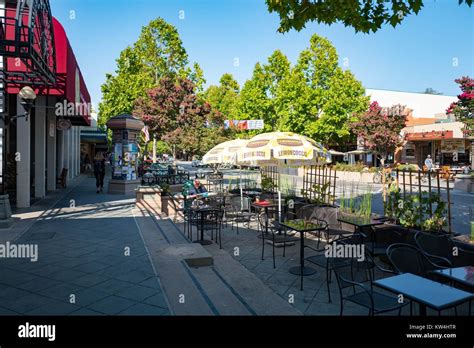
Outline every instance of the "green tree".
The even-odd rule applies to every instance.
[[[280,23],[279,32],[286,32],[291,29],[295,29],[299,31],[305,27],[307,22],[315,22],[329,25],[338,22],[354,28],[356,32],[365,32],[363,33],[375,32],[380,29],[383,25],[389,24],[394,27],[401,23],[407,15],[419,13],[424,4],[425,0],[410,0],[406,1],[396,0],[356,0],[326,1],[304,0],[266,0],[267,5],[269,12],[276,12],[280,18]],[[470,7],[474,0],[458,0],[459,4],[465,3]]]
[[[438,95],[442,95],[443,93],[436,90],[430,87],[426,88],[422,93],[427,94]]]
[[[306,135],[329,146],[341,144],[354,140],[349,127],[349,122],[353,120],[353,114],[366,111],[370,98],[365,96],[365,90],[362,85],[349,70],[343,71],[338,65],[338,56],[336,50],[329,40],[314,34],[310,40],[310,47],[301,52],[297,64],[281,82],[277,90],[275,103],[280,130],[291,131]]]
[[[158,81],[164,77],[177,77],[190,78],[198,87],[204,84],[202,71],[198,64],[194,64],[192,68],[188,66],[188,57],[178,33],[175,27],[169,24],[161,18],[157,18],[142,28],[141,34],[136,42],[122,51],[118,59],[115,74],[107,74],[105,83],[101,86],[102,94],[102,101],[99,106],[99,124],[104,125],[109,118],[122,113],[131,113],[137,99],[146,95],[147,90],[157,85]]]
[[[388,155],[396,150],[396,148],[402,144],[403,140],[401,135],[401,131],[405,126],[408,113],[406,106],[399,105],[395,105],[389,108],[381,108],[378,103],[374,101],[370,105],[369,109],[358,117],[357,121],[351,123],[350,125],[355,134],[363,140],[365,147],[374,153],[381,162],[383,166]]]
[[[138,99],[135,104],[134,114],[140,117],[149,128],[151,134],[155,134],[158,140],[166,142],[176,156],[176,151],[188,155],[202,155],[219,142],[224,141],[225,137],[222,114],[213,110],[209,104],[200,100],[196,94],[196,86],[190,79],[164,77],[159,82],[157,87],[148,90],[147,95]]]
[[[237,106],[239,95],[240,87],[238,83],[231,74],[227,73],[220,78],[219,86],[212,85],[205,91],[203,99],[210,104],[213,108],[223,114],[223,117],[228,120],[233,120],[237,118]]]
[[[289,75],[291,69],[291,65],[287,57],[280,51],[276,50],[268,59],[266,64],[257,63],[254,68],[252,78],[245,83],[241,91],[238,108],[239,112],[239,119],[243,120],[258,119],[264,119],[264,132],[277,130],[279,122],[278,111],[278,105],[276,105],[276,99],[280,83]],[[262,131],[246,131],[249,136],[253,135]]]

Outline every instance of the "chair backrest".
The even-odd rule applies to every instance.
[[[430,255],[442,257],[447,259],[451,261],[453,257],[453,249],[454,245],[448,235],[435,234],[418,231],[415,236],[415,242],[418,247],[425,255],[430,256]]]
[[[410,273],[415,274],[421,276],[426,276],[426,267],[425,263],[424,256],[418,248],[414,246],[408,244],[400,243],[396,243],[389,246],[386,253],[394,271],[399,274],[406,273]]]
[[[343,265],[335,265],[332,269],[335,273],[340,292],[344,289],[353,286],[352,282],[355,282],[361,284],[365,283],[371,279],[366,268],[360,267],[358,265],[356,259],[351,259],[351,261]]]

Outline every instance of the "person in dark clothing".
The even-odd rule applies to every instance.
[[[188,198],[187,196],[188,199],[192,198],[196,198],[200,196],[204,196],[205,197],[208,192],[204,185],[197,179],[194,181],[194,185],[189,189]]]
[[[102,192],[103,190],[104,181],[105,173],[105,159],[102,153],[99,153],[95,156],[94,161],[94,168],[93,166],[94,173],[96,180],[97,193]]]

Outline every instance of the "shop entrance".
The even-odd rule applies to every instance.
[[[424,164],[424,162],[428,155],[432,155],[432,144],[431,142],[428,142],[424,143],[420,143],[420,145],[418,147],[418,165],[422,168]],[[433,161],[435,161],[434,158]]]

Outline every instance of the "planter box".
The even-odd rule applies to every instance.
[[[136,203],[140,203],[146,207],[154,210],[161,213],[162,207],[162,196],[161,198],[162,190],[160,187],[154,187],[140,186],[135,190],[136,196]]]
[[[183,216],[182,212],[175,210],[182,207],[184,203],[184,196],[180,196],[182,197],[176,199],[176,197],[174,203],[172,198],[168,196],[161,196],[161,213],[164,214],[169,217],[173,217],[177,216],[182,218]]]
[[[338,180],[346,181],[350,181],[368,183],[373,183],[373,179],[374,173],[366,172],[357,172],[341,171],[337,171],[336,174]]]

